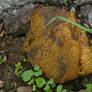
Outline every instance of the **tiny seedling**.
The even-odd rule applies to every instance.
[[[47,84],[44,89],[45,92],[50,92],[51,90],[50,86]]]
[[[24,57],[23,62],[28,62],[27,58]]]
[[[67,90],[62,88],[64,87],[62,85],[58,85],[56,91],[57,92],[67,92]]]
[[[19,63],[15,64],[15,72],[16,76],[20,77],[22,73],[23,69],[23,65],[22,67],[21,62],[17,62]]]
[[[81,29],[82,31],[87,32],[92,34],[92,29],[87,28],[77,23],[67,19],[61,16],[57,16],[57,17],[52,18],[47,25],[47,26],[53,22],[57,19],[59,19],[69,23],[72,24],[77,27]]]
[[[61,86],[63,85],[58,85],[56,90],[58,91],[56,92],[61,92],[63,87]]]

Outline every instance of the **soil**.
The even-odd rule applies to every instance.
[[[82,25],[86,25],[88,27],[92,28],[92,0],[66,0],[67,4],[66,6],[63,1],[64,0],[0,0],[0,56],[4,57],[5,62],[4,63],[0,65],[0,80],[5,81],[5,82],[4,86],[0,89],[0,92],[17,92],[17,88],[21,86],[25,86],[25,85],[22,80],[17,77],[16,76],[14,72],[15,68],[15,64],[19,62],[20,61],[22,61],[25,56],[26,58],[26,55],[22,50],[23,43],[25,39],[25,37],[27,33],[30,29],[29,29],[31,17],[34,12],[35,11],[37,7],[44,6],[55,6],[66,9],[70,11],[74,11],[79,20]],[[92,74],[86,76],[82,76],[74,80],[63,84],[65,88],[67,88],[71,90],[74,90],[75,92],[86,88],[85,85],[90,82],[92,82]],[[27,68],[28,68],[32,65],[29,63],[25,64],[27,65],[23,65]],[[92,35],[88,33],[89,39],[92,39]],[[89,42],[90,45],[92,45],[92,42]]]

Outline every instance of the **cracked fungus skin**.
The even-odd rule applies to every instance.
[[[56,16],[62,16],[68,19],[78,23],[74,13],[59,9],[60,8],[52,7],[42,7],[37,9],[31,18],[31,24],[30,31],[27,35],[24,44],[24,50],[27,54],[30,62],[34,65],[40,65],[41,68],[44,72],[45,76],[49,78],[53,78],[56,82],[61,83],[63,83],[67,81],[72,80],[78,77],[78,76],[87,74],[92,73],[92,46],[89,46],[88,43],[88,38],[86,34],[79,29],[73,25],[66,22],[60,20],[56,20],[48,26],[46,25],[51,19],[52,18]]]

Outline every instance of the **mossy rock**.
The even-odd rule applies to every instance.
[[[68,23],[61,20],[55,20],[54,22],[47,26],[47,24],[51,19],[52,18],[56,16],[62,16],[68,19],[78,23],[77,19],[74,13],[64,10],[60,9],[56,7],[42,7],[37,9],[31,18],[30,31],[27,35],[24,44],[24,49],[23,49],[27,54],[30,62],[34,65],[40,65],[41,68],[44,72],[45,76],[49,78],[53,78],[56,82],[61,83],[63,83],[67,81],[72,80],[76,78],[81,75],[87,74],[92,72],[92,54],[90,57],[90,55],[92,51],[92,47],[89,47],[88,44],[88,38],[85,32],[80,32],[82,31],[73,25]],[[87,60],[86,56],[87,58],[89,54],[89,58]],[[89,65],[87,63],[88,61],[91,65]]]

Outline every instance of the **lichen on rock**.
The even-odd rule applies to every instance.
[[[24,50],[27,54],[30,62],[34,65],[40,65],[41,68],[45,74],[45,76],[49,78],[53,78],[56,82],[61,83],[63,83],[67,81],[72,80],[76,78],[81,75],[87,74],[92,72],[91,65],[92,65],[92,54],[90,57],[90,55],[92,51],[92,47],[89,47],[88,44],[88,40],[87,36],[85,32],[80,32],[82,31],[73,25],[68,23],[61,20],[56,20],[51,24],[47,26],[47,24],[51,19],[52,18],[56,16],[62,16],[68,19],[78,23],[77,19],[74,13],[64,10],[62,10],[56,7],[42,7],[37,9],[31,18],[31,29],[28,33],[25,40],[24,45]],[[89,62],[90,65],[88,66],[87,62]],[[87,56],[88,58],[88,59],[86,58]],[[88,71],[88,72],[85,71],[89,70]],[[89,58],[88,56],[89,54]]]

